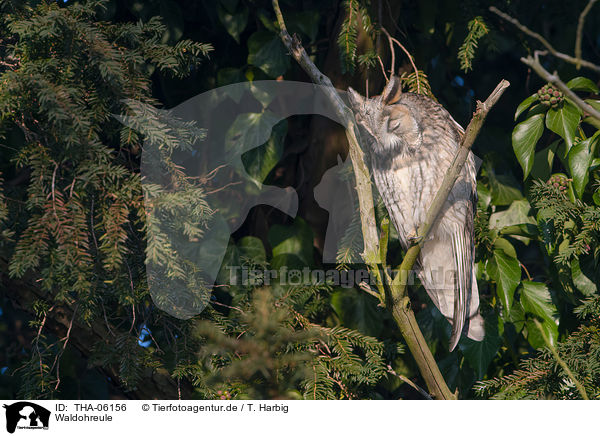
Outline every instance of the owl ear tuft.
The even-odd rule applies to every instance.
[[[392,75],[389,80],[384,89],[381,95],[383,103],[388,105],[396,103],[400,98],[402,94],[402,88],[400,79],[396,76]]]
[[[362,96],[351,87],[349,87],[348,90],[348,97],[350,105],[354,110],[359,110],[364,102],[364,97]]]

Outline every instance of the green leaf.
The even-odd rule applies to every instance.
[[[267,142],[260,146],[252,149],[248,151],[241,156],[244,166],[248,174],[256,181],[262,184],[266,181],[267,177],[271,171],[278,163],[283,153],[285,136],[287,132],[287,120],[283,120],[273,127],[271,136]]]
[[[248,41],[248,63],[259,68],[268,75],[274,78],[284,74],[290,66],[290,57],[277,34],[266,31],[258,31],[251,35]]]
[[[538,101],[539,97],[538,97],[537,93],[535,93],[521,102],[517,108],[517,109],[514,116],[514,120],[516,121],[520,114],[524,112],[526,110],[536,101]]]
[[[571,269],[572,279],[575,286],[581,293],[587,296],[592,296],[598,292],[598,274],[594,267],[594,260],[593,256],[582,257],[573,259],[571,263]]]
[[[245,113],[238,115],[228,130],[225,137],[225,150],[235,156],[243,153],[265,143],[270,138],[273,127],[281,119],[270,111],[254,113]]]
[[[587,91],[597,94],[599,90],[598,86],[591,80],[587,78],[583,77],[577,77],[567,82],[566,86],[572,90]]]
[[[532,208],[526,199],[514,201],[507,210],[493,213],[490,217],[489,222],[489,227],[499,229],[514,225],[527,223],[532,224],[536,224],[536,220],[531,216],[529,216]]]
[[[538,327],[533,319],[529,319],[526,321],[527,339],[529,343],[533,348],[538,349],[545,348],[547,345]],[[540,324],[547,337],[552,345],[556,345],[558,338],[558,328],[556,323],[547,320],[543,320]]]
[[[521,272],[520,265],[518,260],[504,253],[504,251],[495,249],[492,258],[488,262],[486,269],[489,275],[497,283],[497,294],[502,303],[504,309],[503,313],[508,316],[514,299],[514,293],[521,280]]]
[[[302,218],[297,217],[291,226],[286,226],[278,224],[271,226],[268,233],[268,241],[272,248],[273,257],[282,254],[294,254],[303,260],[308,265],[314,264],[313,253],[313,234],[311,229]]]
[[[506,239],[505,238],[499,237],[494,242],[494,249],[502,251],[507,255],[511,257],[516,259],[517,257],[516,251],[513,245]]]
[[[512,143],[515,154],[524,172],[524,179],[526,179],[530,172],[533,164],[536,145],[544,130],[544,114],[537,114],[516,125],[512,133]]]
[[[477,192],[479,207],[484,210],[488,207],[492,199],[491,194],[489,190],[482,182],[478,180],[477,183]]]
[[[524,198],[516,179],[511,175],[496,175],[490,165],[486,165],[486,173],[489,180],[492,200],[492,204],[498,206],[503,206],[512,204],[512,202]]]
[[[217,7],[217,11],[219,19],[229,34],[239,43],[240,41],[240,34],[243,32],[247,25],[249,9],[243,4],[241,10],[237,10],[233,13],[229,12],[229,10],[220,4]]]
[[[548,110],[546,118],[546,127],[560,136],[564,139],[567,146],[567,151],[571,148],[580,119],[580,113],[577,107],[576,107],[567,100],[565,100],[562,107]]]
[[[502,341],[498,331],[498,323],[501,322],[496,315],[493,313],[485,319],[485,338],[481,341],[475,341],[468,338],[463,338],[459,344],[459,347],[470,367],[474,369],[478,380],[483,378],[491,362],[498,351]]]
[[[545,181],[551,176],[554,159],[556,155],[556,151],[558,147],[560,140],[555,141],[549,146],[535,153],[534,161],[532,169],[530,174],[531,178],[536,179],[540,179]]]
[[[286,23],[291,34],[296,33],[301,33],[307,36],[313,42],[316,38],[321,18],[321,14],[317,11],[301,11],[303,12],[291,13],[286,14]]]
[[[589,180],[589,169],[593,159],[596,147],[599,131],[594,136],[578,143],[571,148],[568,155],[569,172],[573,179],[573,183],[577,196],[581,199],[586,186]]]
[[[245,236],[239,240],[237,244],[239,255],[251,260],[257,263],[266,261],[266,254],[265,249],[262,242],[259,238],[252,236]]]
[[[521,304],[526,312],[555,324],[555,318],[557,315],[557,310],[555,305],[553,304],[550,292],[545,284],[526,280],[522,282],[522,285],[520,291]]]

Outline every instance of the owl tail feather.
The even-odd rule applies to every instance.
[[[460,339],[462,333],[466,330],[467,336],[475,341],[481,341],[485,335],[483,319],[479,313],[479,298],[477,284],[471,258],[456,253],[468,253],[457,239],[463,238],[452,238],[452,241],[444,240],[430,240],[425,243],[421,253],[421,261],[422,269],[419,276],[428,294],[436,306],[452,325],[452,331],[449,349],[453,351]]]

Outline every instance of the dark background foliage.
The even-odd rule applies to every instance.
[[[237,82],[271,79],[309,81],[279,40],[270,0],[181,0],[65,2],[0,0],[0,311],[0,396],[7,398],[386,398],[422,398],[406,381],[424,385],[391,317],[363,289],[328,286],[223,286],[214,291],[206,311],[188,321],[178,320],[155,308],[146,284],[145,258],[160,259],[170,253],[148,236],[161,234],[146,217],[139,168],[143,135],[174,149],[181,146],[161,129],[140,131],[123,126],[111,114],[134,115],[125,98],[167,109],[210,89]],[[376,56],[389,66],[388,42],[379,30],[382,25],[407,48],[420,72],[419,89],[428,90],[463,126],[468,123],[477,99],[484,99],[502,78],[512,85],[492,111],[472,151],[483,160],[478,177],[479,206],[476,220],[478,277],[487,334],[482,344],[463,339],[454,353],[446,351],[450,328],[419,287],[410,291],[414,310],[449,386],[463,398],[578,397],[578,389],[547,347],[551,345],[592,397],[598,397],[600,366],[598,327],[600,164],[595,122],[565,100],[560,107],[548,107],[532,96],[529,107],[518,106],[546,83],[519,61],[541,45],[489,11],[487,1],[290,0],[280,2],[289,30],[298,34],[311,57],[337,88],[377,94],[385,83]],[[254,207],[243,226],[231,237],[228,252],[229,265],[320,266],[328,215],[314,200],[313,188],[348,149],[342,128],[320,117],[298,116],[286,120],[258,155],[260,182],[297,190],[301,207],[295,220],[267,206]],[[520,2],[494,4],[549,40],[558,51],[572,54],[578,17],[588,2]],[[546,56],[544,66],[560,75],[578,94],[596,104],[598,74]],[[597,64],[600,53],[600,12],[592,8],[583,33],[583,57]],[[210,216],[211,205],[204,192],[217,188],[208,181],[184,185],[202,216]],[[395,64],[407,90],[416,91],[416,77],[408,58],[398,50]],[[173,211],[190,212],[189,196],[158,195]],[[201,126],[174,125],[173,132],[202,137]],[[403,255],[397,243],[390,243],[389,262],[396,265]],[[209,218],[202,218],[190,237],[200,235]],[[182,278],[194,277],[194,268],[182,268]],[[545,183],[554,175],[566,189]]]

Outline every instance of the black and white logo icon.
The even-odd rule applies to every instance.
[[[6,428],[9,433],[14,433],[16,429],[48,429],[50,416],[51,412],[43,407],[31,402],[22,401],[8,405],[4,405],[6,417]]]

